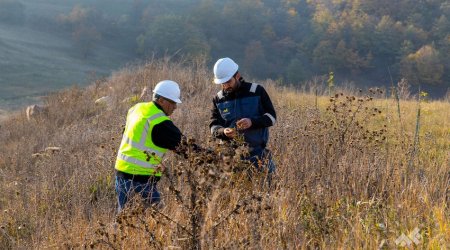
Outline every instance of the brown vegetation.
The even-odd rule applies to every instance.
[[[160,249],[168,247],[216,249],[256,248],[273,249],[326,248],[396,248],[395,240],[403,233],[407,235],[417,227],[420,231],[420,242],[417,247],[445,248],[450,245],[449,181],[450,119],[444,115],[450,108],[446,102],[431,103],[396,100],[380,89],[374,89],[367,93],[354,91],[337,92],[330,97],[301,93],[282,87],[271,81],[263,82],[272,98],[278,113],[278,122],[271,130],[270,145],[278,167],[270,190],[266,185],[266,173],[255,173],[235,155],[245,153],[245,147],[231,147],[210,140],[208,124],[211,98],[219,89],[211,82],[212,72],[200,61],[176,64],[159,61],[124,69],[107,79],[98,80],[86,89],[73,88],[47,97],[44,104],[49,108],[46,117],[29,123],[23,113],[13,115],[0,126],[0,147],[0,249],[33,248]],[[170,153],[164,164],[168,169],[159,186],[162,191],[164,206],[159,208],[145,208],[138,202],[117,217],[113,166],[128,108],[139,99],[136,89],[151,88],[162,79],[172,79],[181,84],[183,102],[173,115],[173,120],[187,136],[206,147],[214,149],[214,154],[188,154],[188,160]],[[109,95],[113,110],[93,103],[96,99]],[[60,148],[38,157],[31,156],[49,147]]]

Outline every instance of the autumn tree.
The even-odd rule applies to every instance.
[[[70,32],[73,40],[75,44],[79,49],[85,59],[93,50],[97,44],[102,38],[101,32],[95,27],[100,23],[99,19],[101,15],[96,10],[92,8],[88,8],[77,5],[71,11],[71,12],[65,15],[61,14],[58,19],[61,24],[67,28]]]
[[[450,7],[447,0],[429,0],[425,1],[403,0],[394,1],[384,0],[373,1],[369,0],[232,0],[228,1],[210,0],[171,0],[161,1],[133,0],[125,9],[125,13],[120,13],[119,30],[116,37],[111,37],[112,32],[106,32],[109,23],[116,23],[92,8],[77,6],[68,14],[62,16],[60,20],[70,32],[74,41],[87,56],[101,40],[110,42],[122,39],[129,39],[127,48],[141,56],[151,55],[158,57],[175,54],[184,57],[205,55],[209,65],[218,58],[228,56],[238,61],[249,78],[266,78],[281,79],[285,82],[299,83],[315,75],[327,74],[332,71],[349,79],[358,78],[362,84],[372,82],[388,82],[387,68],[395,79],[408,75],[410,81],[431,84],[437,84],[450,81],[450,65],[449,19]],[[123,42],[119,48],[123,50],[127,43]],[[416,80],[411,79],[412,75],[417,75]]]
[[[314,49],[313,54],[313,62],[316,67],[321,74],[326,73],[331,71],[335,71],[336,66],[338,65],[336,61],[335,51],[335,47],[332,41],[326,40],[322,40],[324,41],[320,41],[316,48]]]
[[[270,76],[269,72],[270,68],[267,62],[264,49],[262,43],[259,41],[250,41],[245,49],[245,56],[243,65],[245,70],[254,76],[257,76],[262,78],[266,78]]]
[[[374,51],[378,56],[382,56],[385,58],[389,58],[390,63],[393,63],[401,45],[402,39],[401,33],[402,27],[401,22],[396,22],[389,16],[383,16],[376,26],[375,28],[375,32],[373,35]]]
[[[442,83],[442,77],[444,73],[444,66],[441,61],[439,53],[432,45],[425,45],[414,53],[408,55],[402,62],[402,75],[408,79],[414,79],[418,83],[432,84],[434,85]]]
[[[191,24],[183,17],[172,15],[166,15],[157,18],[150,24],[146,32],[138,37],[139,51],[143,54],[157,53],[160,57],[166,54],[173,55],[178,53],[182,53],[187,55],[196,56],[204,54],[209,54],[209,46],[204,37],[201,31]]]

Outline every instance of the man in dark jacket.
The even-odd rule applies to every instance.
[[[210,127],[212,135],[216,138],[229,141],[235,138],[238,133],[242,133],[245,141],[249,145],[250,156],[245,160],[250,160],[254,166],[261,170],[267,167],[270,174],[275,171],[275,166],[270,155],[270,151],[266,149],[269,137],[269,127],[275,124],[276,120],[276,113],[270,98],[264,88],[260,85],[247,82],[243,79],[238,71],[238,66],[231,58],[221,58],[214,64],[214,83],[221,84],[222,89],[213,99],[213,106]],[[261,161],[264,166],[260,166]]]

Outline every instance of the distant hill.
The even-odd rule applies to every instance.
[[[450,6],[446,0],[424,1],[381,1],[363,0],[341,1],[289,1],[267,0],[263,1],[177,0],[154,1],[150,0],[0,0],[0,65],[2,69],[0,76],[0,107],[11,109],[35,101],[38,96],[73,84],[84,84],[90,78],[105,75],[134,59],[162,58],[170,55],[182,60],[204,57],[209,68],[218,57],[230,56],[238,62],[244,74],[254,79],[275,79],[282,84],[303,88],[313,81],[324,83],[332,71],[336,82],[345,82],[362,89],[377,86],[390,87],[403,79],[407,79],[414,94],[425,90],[431,98],[444,98],[450,87]]]
[[[31,28],[0,24],[0,66],[1,70],[0,81],[0,86],[2,90],[0,93],[0,107],[12,108],[27,103],[34,102],[37,97],[46,93],[75,84],[79,84],[83,85],[87,82],[90,75],[101,76],[110,74],[111,71],[127,63],[131,59],[127,55],[118,53],[105,46],[99,45],[91,57],[87,58],[82,58],[73,48],[71,41],[58,36],[40,31],[31,30]]]
[[[0,109],[14,109],[38,101],[39,97],[53,91],[72,85],[83,85],[94,78],[109,75],[112,71],[122,67],[132,59],[130,56],[113,48],[108,44],[104,42],[98,44],[88,57],[83,58],[73,45],[73,41],[66,35],[62,35],[43,28],[38,30],[32,22],[41,19],[53,20],[58,15],[71,10],[71,4],[51,1],[23,1],[26,17],[24,22],[17,21],[15,15],[9,18],[15,22],[0,19],[0,89]]]

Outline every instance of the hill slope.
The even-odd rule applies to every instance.
[[[271,191],[262,184],[266,174],[254,174],[250,180],[245,173],[231,171],[222,160],[211,163],[199,160],[199,156],[190,154],[187,159],[169,153],[165,164],[173,175],[166,174],[159,184],[166,205],[158,209],[134,206],[116,218],[113,166],[127,110],[134,102],[122,100],[133,96],[146,86],[151,88],[161,79],[173,79],[181,84],[183,102],[171,118],[188,137],[194,138],[205,147],[217,148],[215,152],[224,152],[213,142],[208,142],[209,134],[208,122],[210,101],[218,86],[210,83],[210,71],[200,61],[184,65],[161,62],[152,62],[137,67],[123,69],[104,81],[97,81],[85,89],[73,88],[46,97],[49,113],[29,122],[21,112],[0,123],[0,202],[0,248],[72,248],[93,247],[142,249],[172,247],[191,248],[200,245],[204,248],[261,248],[265,249],[334,248],[397,248],[396,238],[416,229],[417,248],[444,248],[450,244],[449,184],[450,130],[449,102],[420,102],[421,114],[417,116],[417,102],[401,100],[399,104],[378,89],[365,94],[337,94],[332,98],[301,93],[280,87],[270,80],[263,83],[273,100],[278,116],[278,122],[271,130],[270,144],[277,166]],[[95,106],[93,101],[106,94],[112,98],[111,106]],[[62,149],[44,151],[51,146]]]
[[[21,26],[0,24],[0,67],[2,71],[0,78],[0,87],[2,90],[0,93],[0,108],[8,109],[20,107],[30,103],[36,102],[38,97],[50,92],[58,90],[74,84],[84,85],[93,77],[107,76],[114,70],[119,68],[127,63],[131,58],[125,54],[121,54],[111,49],[104,45],[99,45],[96,49],[94,53],[87,58],[83,58],[80,54],[73,46],[72,41],[63,38],[54,34],[42,31],[34,30],[26,26]]]

